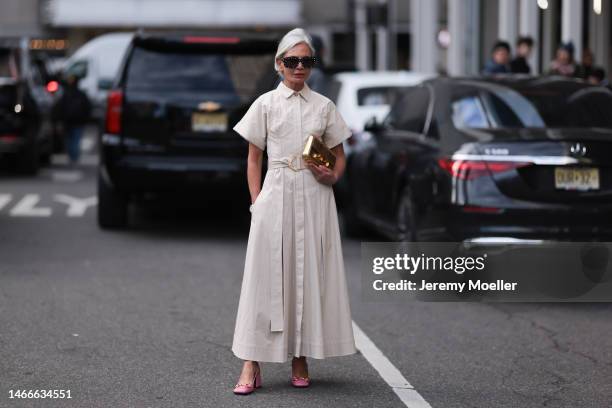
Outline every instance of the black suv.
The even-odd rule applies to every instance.
[[[176,34],[139,33],[132,41],[107,102],[106,129],[101,138],[100,162],[98,174],[98,222],[101,228],[121,228],[128,224],[128,203],[153,194],[170,193],[178,199],[179,193],[196,194],[209,194],[210,187],[231,186],[228,193],[237,197],[245,191],[246,160],[248,145],[232,128],[239,121],[255,98],[274,87],[279,81],[272,65],[279,38],[264,34]]]
[[[38,59],[30,51],[30,41],[27,37],[0,38],[0,160],[4,161],[8,158],[14,160],[13,166],[23,173],[34,174],[38,171],[41,160],[48,163],[53,150],[53,129],[51,119],[51,112],[53,101],[53,97],[47,89],[48,76],[43,61]]]

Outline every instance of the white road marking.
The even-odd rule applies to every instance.
[[[13,208],[10,212],[10,215],[15,216],[25,216],[46,217],[50,217],[52,209],[48,207],[42,207],[36,208],[36,204],[40,201],[40,196],[37,194],[26,194]]]
[[[99,163],[99,154],[84,153],[80,155],[78,166],[97,166]],[[67,165],[69,162],[68,155],[64,153],[60,153],[52,155],[52,165],[59,165],[57,166]]]
[[[70,217],[76,217],[84,215],[88,207],[92,206],[97,204],[97,196],[88,197],[83,199],[74,197],[64,194],[55,194],[54,199],[69,206],[65,214]]]
[[[54,181],[73,182],[80,181],[83,177],[83,172],[78,170],[72,171],[52,171],[51,176]]]
[[[353,328],[356,346],[369,363],[377,370],[379,374],[398,396],[405,406],[411,408],[431,408],[431,406],[414,388],[404,377],[401,373],[387,358],[360,328],[353,320]]]
[[[94,146],[95,142],[95,140],[94,136],[87,136],[82,139],[81,144],[81,151],[88,152],[92,150]]]
[[[1,210],[11,201],[12,197],[12,195],[10,194],[0,194],[0,210]]]

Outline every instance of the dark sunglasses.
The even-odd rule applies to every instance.
[[[282,58],[283,63],[287,68],[292,69],[296,68],[300,62],[305,69],[312,68],[315,64],[317,60],[316,57],[311,57],[309,56],[305,57],[301,57],[291,56]]]

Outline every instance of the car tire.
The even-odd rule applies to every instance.
[[[398,241],[409,242],[413,242],[417,240],[416,227],[416,209],[411,188],[408,186],[403,189],[398,203],[396,220],[397,220]]]
[[[126,227],[128,223],[128,211],[129,201],[126,196],[120,193],[106,181],[102,174],[101,170],[98,170],[97,185],[98,202],[97,211],[97,217],[99,226],[104,229],[120,229]]]
[[[51,158],[52,154],[50,153],[46,153],[40,157],[40,163],[46,166],[50,165],[51,163]]]
[[[35,175],[38,173],[40,166],[40,159],[38,145],[33,142],[26,145],[24,149],[17,155],[16,160],[16,170],[20,173],[30,175]]]

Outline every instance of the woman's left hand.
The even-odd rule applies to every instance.
[[[331,186],[337,181],[337,177],[334,171],[322,165],[317,164],[309,159],[305,159],[306,165],[312,172],[316,180],[321,183],[326,185]]]

